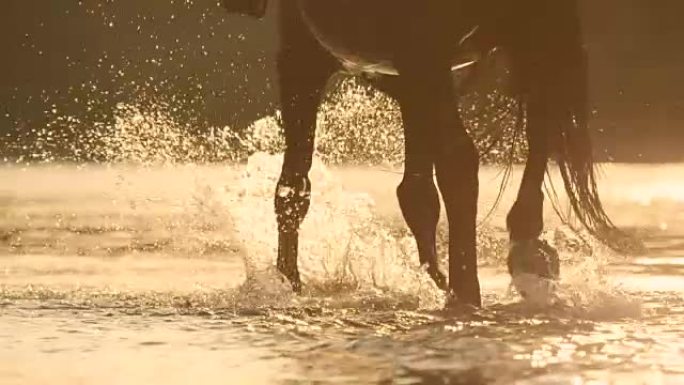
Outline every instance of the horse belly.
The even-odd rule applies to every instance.
[[[399,51],[406,49],[407,29],[412,22],[412,13],[406,11],[406,6],[399,10],[397,0],[300,0],[299,4],[303,17],[312,33],[321,45],[337,58],[348,71],[392,75],[396,75],[397,71],[394,62]],[[457,15],[454,15],[450,27],[446,29],[450,35],[447,40],[450,46],[444,48],[452,51],[454,68],[458,68],[476,59],[476,53],[467,51],[461,43],[477,27],[471,26]]]
[[[345,68],[351,71],[360,72],[396,73],[393,64],[393,60],[398,38],[397,19],[392,17],[391,4],[394,0],[300,0],[300,6],[302,14],[312,33],[323,47],[339,60]]]

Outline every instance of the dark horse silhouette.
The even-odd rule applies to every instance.
[[[286,149],[282,171],[276,190],[275,205],[279,234],[277,267],[290,281],[295,291],[301,290],[297,261],[299,228],[309,209],[311,185],[308,175],[312,164],[317,110],[329,78],[338,71],[345,70],[361,74],[372,74],[370,82],[399,102],[405,130],[405,171],[397,193],[403,215],[417,242],[420,261],[440,288],[448,291],[452,299],[464,304],[481,305],[476,258],[476,223],[478,192],[478,154],[459,114],[457,92],[452,76],[453,69],[485,57],[496,49],[508,57],[514,95],[520,104],[529,146],[529,154],[517,199],[507,217],[511,243],[509,270],[511,274],[530,273],[552,278],[558,277],[558,259],[556,251],[539,239],[543,228],[543,185],[549,159],[555,155],[574,214],[590,232],[612,247],[620,248],[623,239],[604,212],[597,192],[587,120],[587,61],[582,42],[577,0],[283,0],[278,9],[281,44],[278,59],[282,120],[286,137]],[[446,207],[449,227],[449,280],[439,269],[435,242],[440,206],[438,188]],[[267,0],[224,0],[224,6],[230,11],[260,17],[265,13]]]

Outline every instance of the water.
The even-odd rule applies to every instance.
[[[491,220],[481,226],[480,255],[485,307],[477,311],[443,309],[444,298],[418,267],[415,249],[406,232],[393,197],[400,174],[377,168],[316,168],[313,174],[314,204],[303,230],[301,268],[307,286],[303,296],[293,296],[272,270],[275,236],[271,199],[280,159],[257,154],[247,166],[167,166],[151,167],[44,165],[25,168],[15,166],[0,168],[0,347],[0,382],[4,384],[109,384],[184,383],[299,384],[684,384],[684,165],[606,166],[601,186],[607,209],[617,222],[643,235],[651,252],[637,257],[616,256],[596,245],[583,246],[547,209],[547,239],[562,247],[563,277],[556,304],[524,302],[510,290],[505,268],[504,215],[515,192],[512,188]],[[496,169],[483,169],[481,211],[485,213],[496,195]]]

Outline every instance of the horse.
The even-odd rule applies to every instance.
[[[296,293],[303,288],[297,266],[299,230],[310,206],[312,185],[308,176],[312,163],[317,112],[331,76],[340,71],[364,75],[374,86],[399,102],[405,135],[405,160],[403,178],[396,191],[401,212],[417,244],[419,260],[439,288],[447,292],[451,302],[478,307],[482,305],[477,266],[476,246],[479,156],[458,111],[458,90],[451,73],[466,66],[476,67],[494,52],[503,52],[510,67],[511,91],[518,102],[529,150],[518,195],[506,219],[510,240],[508,266],[510,275],[529,274],[557,280],[559,273],[558,252],[541,238],[543,227],[544,181],[550,159],[555,157],[574,214],[589,232],[614,249],[624,249],[624,238],[606,214],[598,194],[588,125],[587,56],[583,44],[577,0],[405,0],[285,0],[278,5],[280,48],[277,58],[282,120],[286,145],[281,175],[276,187],[274,203],[278,229],[277,270],[288,279]],[[436,231],[441,208],[439,192],[446,208],[449,236],[448,278],[439,268],[436,246]],[[269,0],[222,0],[226,10],[259,18],[264,16]]]

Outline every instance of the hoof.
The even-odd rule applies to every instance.
[[[517,241],[512,242],[508,257],[508,269],[511,276],[514,277],[524,274],[552,280],[557,280],[560,276],[560,261],[558,252],[545,241],[534,239],[535,240]]]
[[[300,277],[298,270],[288,271],[279,267],[278,271],[282,274],[283,280],[287,280],[291,284],[293,292],[297,294],[300,294],[302,290],[302,285]]]
[[[560,260],[556,250],[544,241],[535,239],[526,241],[513,242],[508,257],[508,267],[512,280],[512,285],[521,296],[527,300],[541,304],[551,303],[555,297],[556,283],[560,276]]]
[[[295,278],[297,279],[290,279],[290,282],[292,286],[293,292],[297,294],[301,294],[302,290],[302,284],[299,278]]]
[[[447,296],[446,303],[446,308],[450,311],[461,313],[470,313],[475,311],[481,308],[481,300],[478,295],[477,298],[461,298],[452,293]]]
[[[472,277],[457,277],[457,282],[453,285],[451,285],[447,293],[447,307],[452,308],[459,308],[466,307],[479,308],[482,306],[482,302],[480,286],[477,276]]]
[[[296,294],[301,294],[302,290],[302,284],[299,278],[298,277],[296,278],[287,278],[292,287],[293,292]]]

